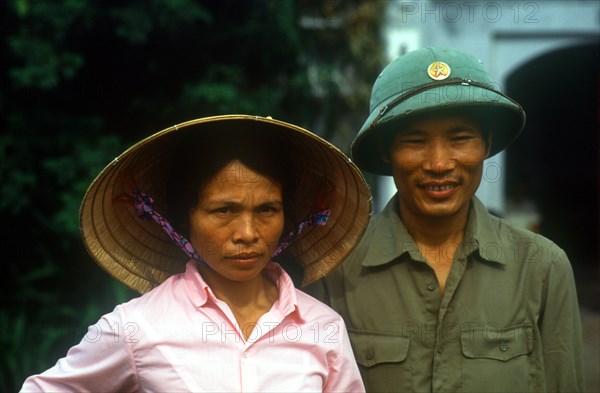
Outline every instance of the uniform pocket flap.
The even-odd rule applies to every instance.
[[[376,334],[371,332],[353,331],[349,331],[349,336],[353,349],[357,363],[363,366],[368,367],[382,363],[388,363],[401,362],[405,360],[407,356],[410,342],[409,338],[398,336]]]
[[[531,326],[516,326],[504,329],[492,328],[488,327],[480,330],[467,330],[461,332],[461,343],[463,355],[468,358],[485,358],[503,361],[507,361],[515,357],[528,354],[533,350],[532,331]]]

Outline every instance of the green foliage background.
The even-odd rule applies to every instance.
[[[386,1],[299,0],[251,1],[134,0],[121,2],[72,0],[8,0],[0,6],[1,49],[0,54],[0,218],[3,224],[1,241],[0,376],[0,391],[18,391],[26,376],[46,370],[86,333],[86,328],[119,303],[137,296],[99,269],[85,251],[79,238],[78,209],[87,186],[102,167],[129,145],[147,135],[177,123],[204,116],[231,113],[266,115],[301,125],[332,141],[345,151],[368,110],[370,87],[381,67],[382,47],[378,34]]]

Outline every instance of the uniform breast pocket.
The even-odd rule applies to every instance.
[[[463,357],[463,385],[464,391],[505,392],[510,391],[526,392],[530,391],[531,360],[529,355],[533,352],[533,328],[529,325],[521,325],[500,329],[495,326],[488,325],[482,330],[470,330],[461,332],[461,346]]]
[[[349,335],[353,350],[362,375],[367,391],[388,392],[408,391],[412,390],[411,368],[407,359],[410,346],[410,339],[405,337],[381,334],[373,332],[350,330]]]

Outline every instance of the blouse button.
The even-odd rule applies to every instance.
[[[503,344],[500,344],[499,348],[502,352],[506,352],[508,349],[508,345],[505,343],[501,343]]]

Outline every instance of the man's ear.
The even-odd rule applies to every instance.
[[[386,147],[386,143],[384,143],[384,139],[382,135],[377,135],[377,150],[381,160],[385,163],[390,165],[391,161],[390,152],[389,147]]]
[[[391,164],[391,160],[389,152],[380,145],[378,145],[378,148],[381,160],[385,163],[387,164]]]
[[[487,147],[485,157],[486,159],[490,157],[491,150],[492,144],[492,140],[493,132],[488,132],[487,139]]]

